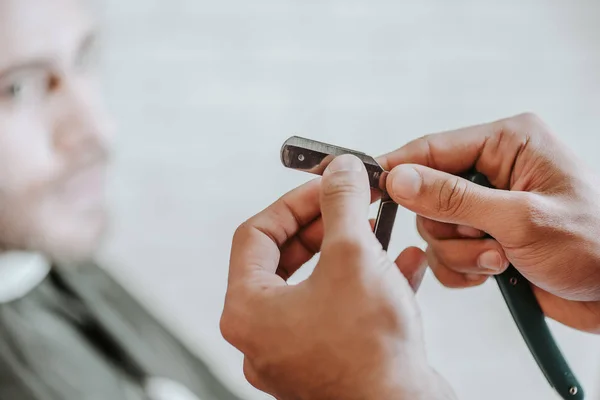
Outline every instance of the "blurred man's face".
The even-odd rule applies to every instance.
[[[107,151],[106,115],[99,98],[94,60],[94,23],[87,13],[84,0],[0,0],[0,250],[21,249],[40,251],[58,261],[76,261],[89,256],[95,249],[102,235],[106,220],[104,192]]]

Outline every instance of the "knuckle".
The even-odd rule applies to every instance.
[[[515,118],[518,122],[524,126],[531,127],[542,125],[543,125],[543,121],[536,113],[530,112],[526,112],[516,116]]]
[[[437,169],[437,167],[434,158],[433,160],[433,155],[431,147],[431,143],[436,136],[436,134],[428,134],[414,140],[415,147],[419,149],[421,153],[426,155],[426,165],[432,168]]]
[[[432,139],[434,139],[436,135],[435,133],[430,133],[422,136],[414,140],[417,143],[424,148],[429,148]]]
[[[419,147],[425,149],[429,147],[430,140],[432,136],[432,134],[426,134],[414,140],[414,143]]]
[[[377,256],[376,252],[377,248],[381,253],[381,247],[377,241],[373,240],[373,245],[369,245],[366,239],[357,236],[352,237],[336,238],[327,242],[323,247],[320,262],[328,266],[327,270],[333,282],[351,280],[357,275],[351,272],[357,272],[361,270],[363,265],[374,265]]]
[[[516,125],[514,122],[511,125],[510,121],[506,126],[507,129],[503,129],[499,131],[496,140],[496,144],[498,148],[503,145],[504,146],[517,143],[521,141],[523,137],[527,135],[529,131],[523,129],[521,124]]]
[[[348,260],[360,260],[365,258],[368,252],[363,239],[357,235],[353,235],[351,236],[347,236],[332,240],[326,244],[323,252],[329,254],[337,259]]]
[[[240,297],[239,294],[234,294],[228,293],[225,301],[225,305],[219,322],[219,326],[221,334],[226,341],[240,350],[244,349],[248,343],[246,343],[251,336],[249,331],[247,317],[248,313],[246,307],[248,300]]]
[[[357,179],[357,175],[360,172],[345,172],[343,173],[337,172],[335,179],[325,179],[323,182],[323,193],[325,197],[337,197],[354,196],[357,194],[366,193],[369,189],[365,179]]]
[[[554,136],[542,118],[536,114],[531,112],[526,112],[515,117],[509,120],[507,124],[508,129],[507,130],[517,136],[516,140],[521,140],[523,136],[529,140],[537,138],[541,139]]]
[[[260,390],[262,388],[262,384],[258,374],[257,372],[250,362],[246,358],[245,361],[243,365],[243,371],[245,379],[247,380],[249,384],[256,388]]]
[[[453,177],[455,178],[444,180],[440,180],[436,185],[438,188],[437,192],[438,194],[437,211],[445,215],[456,216],[461,212],[466,201],[468,193],[468,187],[459,177]]]
[[[223,313],[221,317],[219,326],[222,335],[225,340],[231,344],[235,346],[238,341],[238,332],[236,328],[236,322],[232,318],[231,313],[226,309]]]
[[[234,243],[246,238],[250,230],[250,225],[249,221],[246,221],[240,225],[235,231],[233,237],[233,241]]]
[[[545,231],[552,228],[555,224],[554,218],[551,210],[551,206],[548,201],[544,197],[534,193],[528,192],[521,192],[517,194],[514,220],[519,222],[515,225],[514,235],[518,242],[523,243],[532,241],[541,234],[545,234]]]
[[[251,379],[253,382],[248,381],[254,386],[258,388],[264,385],[264,383],[272,382],[278,368],[277,362],[267,357],[261,356],[263,357],[256,357],[252,358],[252,363],[248,365],[248,375],[247,379]]]

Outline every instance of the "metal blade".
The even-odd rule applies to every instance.
[[[385,190],[385,171],[377,162],[373,157],[360,152],[296,136],[293,136],[284,143],[281,150],[281,158],[283,165],[289,168],[300,170],[319,175],[323,173],[331,161],[336,157],[345,154],[351,154],[359,158],[364,164],[367,170],[371,187],[375,189]]]
[[[287,167],[315,174],[322,175],[329,164],[335,157],[345,154],[351,154],[359,158],[364,164],[368,173],[370,185],[373,189],[382,191],[382,197],[374,229],[374,233],[386,252],[388,248],[397,212],[399,206],[390,198],[385,189],[385,185],[388,174],[372,157],[360,152],[295,136],[287,140],[282,147],[281,154],[282,163]]]
[[[374,228],[374,232],[376,237],[382,246],[383,250],[387,251],[391,240],[391,236],[398,208],[398,204],[393,201],[386,195],[381,201]]]

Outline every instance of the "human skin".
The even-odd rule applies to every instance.
[[[544,312],[547,316],[576,329],[600,334],[600,187],[598,177],[569,150],[540,118],[532,114],[523,114],[489,123],[422,137],[381,158],[382,164],[391,170],[387,183],[390,194],[397,203],[417,213],[417,229],[428,244],[427,257],[429,265],[440,282],[449,287],[459,288],[480,285],[490,276],[503,272],[510,262],[529,280]],[[484,174],[496,189],[485,188],[455,176],[473,168]],[[483,239],[485,232],[495,239]]]
[[[322,177],[289,193],[264,211],[240,226],[233,239],[228,290],[221,325],[223,336],[245,354],[244,371],[249,383],[281,400],[310,399],[383,399],[440,400],[453,399],[454,395],[447,383],[430,367],[425,354],[421,322],[413,291],[417,287],[425,268],[425,256],[418,248],[407,248],[393,263],[373,234],[368,215],[371,195],[365,167],[357,158],[347,155],[334,159]],[[320,250],[320,259],[312,275],[299,285],[286,285],[286,279]]]
[[[112,132],[110,119],[102,103],[96,72],[96,27],[84,0],[0,0],[0,251],[19,250],[42,252],[54,261],[74,262],[89,258],[99,244],[106,226],[105,175],[108,157],[108,143]]]

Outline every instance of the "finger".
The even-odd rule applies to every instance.
[[[319,217],[296,235],[289,241],[285,244],[281,250],[281,255],[279,264],[276,273],[286,281],[303,265],[314,257],[320,250],[323,237],[323,219]]]
[[[280,277],[287,281],[295,272],[307,262],[311,260],[320,250],[323,238],[323,219],[319,217],[295,236],[292,240],[288,241],[281,250],[281,255],[279,265],[276,272]],[[372,231],[376,222],[374,218],[369,221]]]
[[[434,241],[429,243],[429,247],[436,257],[439,263],[443,265],[447,268],[459,273],[466,274],[498,275],[508,269],[509,263],[501,246],[494,239],[454,239],[450,240]]]
[[[536,286],[532,285],[533,290],[543,311],[546,316],[574,329],[595,334],[600,334],[600,324],[597,322],[600,321],[600,302],[581,302],[564,299],[551,294]]]
[[[244,357],[243,366],[243,372],[246,379],[253,387],[266,393],[268,389],[261,378],[248,357]]]
[[[452,238],[456,237],[457,233],[456,229],[457,225],[439,222],[417,215],[416,222],[418,234],[428,243],[438,240],[443,240]]]
[[[456,130],[438,133],[425,136],[412,141],[400,148],[377,159],[384,169],[390,170],[401,164],[409,163],[422,165],[452,173],[461,173],[473,167],[483,150],[485,142],[497,131],[498,122],[473,126]]]
[[[440,262],[436,256],[435,252],[428,248],[426,252],[428,264],[434,274],[440,283],[445,286],[451,288],[464,288],[477,286],[483,284],[487,279],[489,275],[471,274],[462,274],[450,269]]]
[[[417,229],[422,238],[428,242],[432,240],[441,240],[465,238],[484,238],[485,233],[479,230],[467,226],[451,224],[435,221],[421,216],[417,216]]]
[[[419,288],[427,268],[427,258],[425,252],[416,247],[409,247],[402,252],[397,258],[395,262],[400,271],[405,277],[415,293]]]
[[[366,232],[370,232],[368,217],[371,193],[365,166],[357,157],[350,155],[343,155],[334,159],[323,174],[321,194],[321,210],[324,226],[324,240],[341,240],[359,236],[363,237]]]
[[[263,271],[274,273],[277,269],[280,258],[280,248],[303,227],[307,225],[318,217],[320,213],[320,184],[318,178],[286,194],[266,209],[240,226],[236,232],[233,239],[230,262],[230,280],[240,279],[255,271]]]
[[[510,189],[510,180],[516,159],[524,147],[540,147],[541,141],[538,131],[543,130],[543,124],[540,119],[530,114],[523,114],[518,116],[456,130],[424,136],[411,142],[399,149],[383,156],[378,160],[387,171],[401,164],[409,163],[422,165],[453,174],[459,174],[474,168],[485,175],[490,181],[494,187],[501,189]]]
[[[485,232],[482,231],[472,227],[464,225],[456,225],[456,231],[459,236],[459,237],[470,238],[480,238],[486,236]]]
[[[390,196],[398,203],[414,212],[427,218],[442,222],[469,226],[489,233],[494,236],[495,228],[504,225],[506,221],[515,218],[523,205],[517,201],[520,197],[514,192],[491,189],[483,187],[459,177],[423,166],[410,164],[405,164],[397,167],[391,171],[387,181],[387,186]]]

